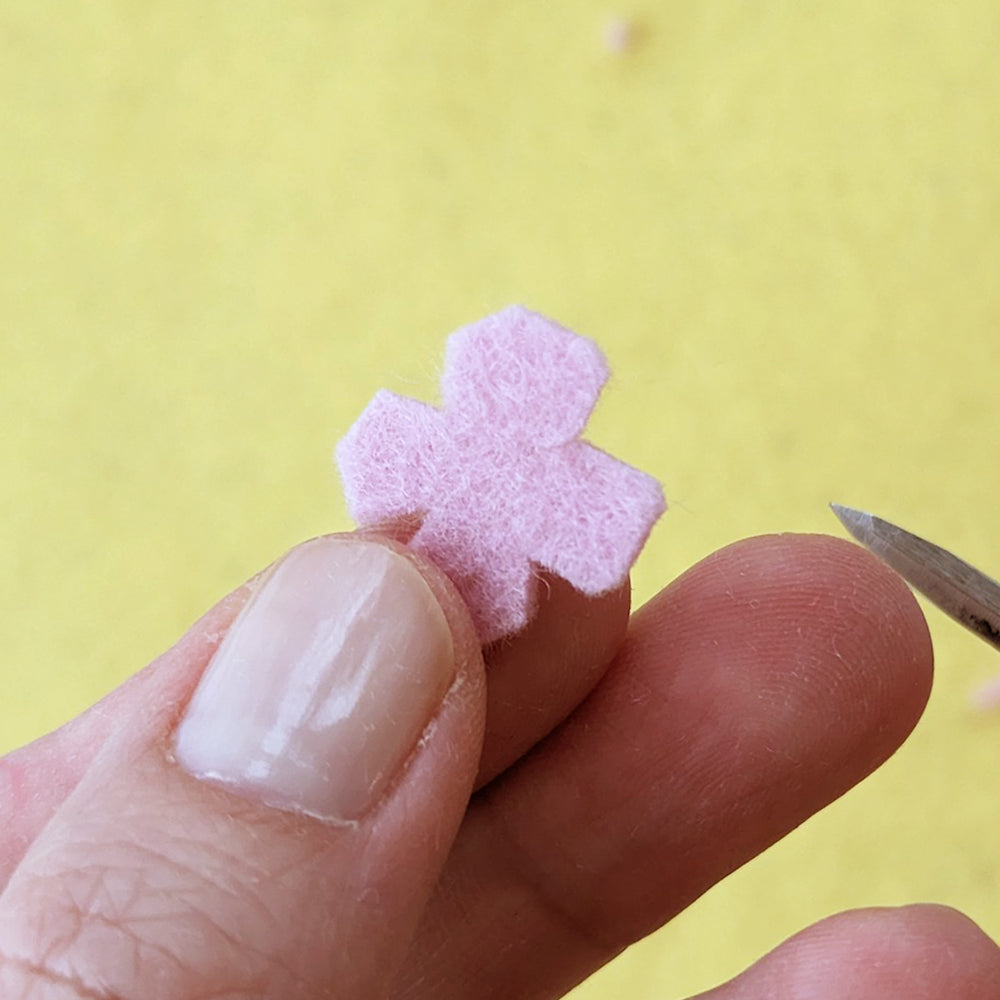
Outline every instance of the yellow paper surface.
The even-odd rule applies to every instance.
[[[6,750],[61,723],[153,657],[219,596],[303,537],[349,526],[329,451],[379,386],[433,400],[447,332],[511,302],[523,302],[598,340],[616,372],[587,436],[662,480],[672,504],[635,572],[638,600],[720,544],[772,530],[840,531],[825,505],[830,499],[872,509],[1000,573],[997,436],[1000,431],[1000,11],[992,0],[748,4],[731,0],[612,7],[587,0],[503,3],[169,2],[2,0],[0,23],[0,742]],[[728,977],[798,927],[839,908],[932,899],[958,906],[1000,936],[998,857],[1000,716],[975,716],[968,693],[1000,668],[990,649],[931,611],[939,675],[929,711],[912,740],[882,771],[580,989],[580,998],[675,998]],[[607,51],[604,32],[615,16],[634,23],[634,42],[621,53]]]

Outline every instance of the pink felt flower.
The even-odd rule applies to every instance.
[[[654,522],[666,508],[660,486],[654,479],[578,439],[609,373],[600,350],[588,340],[523,307],[512,307],[452,334],[447,344],[442,410],[383,390],[378,392],[336,450],[350,510],[359,524],[366,525],[415,514],[423,519],[410,544],[447,572],[468,605],[483,643],[523,628],[536,604],[537,566],[554,572],[590,596],[606,592],[624,581]]]

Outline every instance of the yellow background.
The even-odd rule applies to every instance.
[[[348,525],[329,451],[379,386],[432,400],[447,333],[506,304],[521,301],[598,340],[616,371],[588,437],[660,478],[672,503],[635,572],[639,599],[710,550],[746,534],[777,530],[838,531],[828,500],[868,507],[1000,572],[997,439],[1000,432],[1000,11],[995,0],[645,3],[619,9],[587,0],[484,2],[173,2],[0,0],[0,744],[7,749],[57,725],[150,659],[216,598],[301,538]],[[933,899],[958,905],[999,936],[1000,715],[975,716],[968,693],[1000,668],[990,649],[930,611],[940,670],[930,709],[912,741],[883,771],[580,989],[579,997],[671,998],[719,982],[804,923],[846,906]],[[620,55],[607,51],[602,33],[616,14],[635,22],[635,44]]]

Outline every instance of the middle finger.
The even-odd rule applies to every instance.
[[[624,648],[589,699],[544,744],[474,798],[395,995],[415,1000],[558,997],[629,944],[660,926],[714,884],[852,786],[892,754],[914,725],[930,692],[931,658],[929,636],[918,605],[897,576],[855,545],[819,536],[773,536],[736,544],[699,563],[634,616]]]

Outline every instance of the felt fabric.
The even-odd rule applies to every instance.
[[[421,526],[410,543],[446,571],[469,606],[481,640],[486,643],[524,627],[536,601],[537,566],[556,573],[590,596],[603,593],[622,583],[666,502],[656,480],[578,439],[609,374],[597,345],[536,313],[516,305],[456,332],[449,340],[442,386],[443,410],[380,390],[336,449],[350,512],[362,526],[413,514],[421,517]]]

